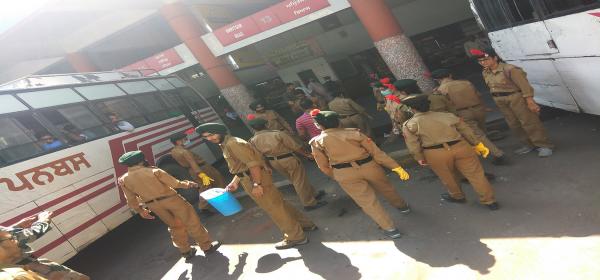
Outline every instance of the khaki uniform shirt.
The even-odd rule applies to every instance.
[[[444,95],[437,93],[428,93],[428,98],[430,102],[430,111],[441,112],[449,112],[451,113],[456,114],[456,110],[454,104]]]
[[[401,166],[397,162],[377,147],[371,139],[357,129],[353,128],[334,128],[324,130],[320,135],[315,137],[309,142],[312,149],[312,153],[319,168],[327,175],[332,176],[333,173],[331,165],[342,163],[346,163],[366,158],[370,155],[379,164],[391,169]]]
[[[230,173],[235,174],[247,171],[252,167],[259,166],[266,166],[262,154],[249,143],[242,139],[227,134],[224,139],[223,143],[219,144],[223,152],[224,159],[226,160]]]
[[[397,103],[391,100],[386,100],[386,104],[384,109],[385,109],[388,114],[389,114],[394,126],[398,125],[398,127],[404,123],[408,119],[411,114],[410,108],[406,106],[401,103]]]
[[[255,134],[249,141],[256,149],[264,155],[272,157],[291,153],[302,148],[300,144],[284,132],[271,130],[263,130],[255,133]]]
[[[172,157],[176,160],[178,164],[186,168],[188,168],[193,175],[196,175],[202,172],[201,166],[207,163],[203,160],[197,155],[181,146],[175,146],[171,151]]]
[[[452,113],[435,112],[416,113],[411,119],[404,123],[403,128],[403,133],[407,147],[413,156],[418,160],[424,160],[423,147],[429,147],[457,140],[466,139],[470,144],[474,145],[480,142],[469,127],[458,117]]]
[[[272,110],[265,110],[265,112],[261,113],[255,113],[256,118],[261,118],[266,120],[267,122],[267,126],[266,124],[267,129],[271,130],[275,130],[288,131],[289,133],[293,133],[294,132],[291,127],[284,118],[276,112]]]
[[[482,104],[481,101],[480,94],[471,82],[464,80],[458,80],[444,79],[441,83],[437,90],[440,94],[447,96],[449,100],[453,103],[456,110],[466,109],[467,108],[477,106]]]
[[[534,91],[527,78],[527,74],[520,68],[510,64],[503,63],[499,63],[498,67],[494,70],[488,69],[483,69],[483,76],[486,83],[489,88],[491,93],[510,92],[521,92],[524,97],[534,97]]]
[[[338,113],[341,117],[357,114],[361,114],[365,115],[367,114],[364,108],[351,99],[348,98],[336,97],[328,104],[330,110]]]
[[[128,168],[128,172],[121,177],[118,181],[123,191],[129,206],[137,212],[142,211],[139,205],[139,201],[144,202],[149,201],[161,197],[175,195],[178,193],[173,189],[178,188],[189,188],[190,182],[184,181],[179,181],[161,169],[154,167],[134,166]]]

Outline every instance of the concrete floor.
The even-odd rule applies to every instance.
[[[519,145],[513,137],[508,137],[496,143],[508,152],[513,165],[497,167],[485,162],[486,170],[498,176],[493,183],[501,209],[493,213],[479,205],[474,193],[468,184],[463,184],[468,198],[468,204],[458,205],[440,202],[439,195],[443,191],[439,181],[429,170],[414,166],[408,169],[412,177],[407,183],[390,174],[390,178],[414,209],[412,213],[404,215],[384,203],[405,236],[395,241],[385,239],[375,225],[341,190],[336,184],[309,165],[310,179],[317,187],[326,191],[329,206],[307,213],[321,228],[310,235],[310,243],[296,249],[277,251],[272,247],[282,236],[266,215],[247,198],[241,199],[246,210],[232,217],[213,216],[203,221],[213,237],[225,242],[218,252],[208,257],[200,255],[188,262],[180,258],[177,250],[172,247],[166,227],[157,221],[143,221],[136,217],[94,243],[69,261],[67,265],[96,279],[305,279],[596,279],[600,279],[600,162],[600,117],[562,113],[545,122],[551,138],[558,147],[552,158],[540,159],[534,153],[515,157],[509,152]],[[287,200],[299,205],[292,188],[282,188]],[[398,149],[397,144],[385,148]],[[340,217],[343,208],[347,212]]]

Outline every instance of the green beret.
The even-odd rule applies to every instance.
[[[321,111],[318,113],[313,115],[314,120],[319,124],[324,126],[329,127],[335,126],[335,122],[339,122],[339,115],[337,112],[331,111]]]
[[[431,72],[431,77],[434,79],[441,79],[447,77],[451,74],[450,70],[443,68],[442,69],[438,69],[434,71]]]
[[[227,134],[228,131],[226,126],[222,124],[218,123],[205,123],[196,127],[196,132],[201,135],[205,132],[217,134]]]
[[[124,154],[120,156],[119,161],[118,159],[119,164],[128,165],[126,166],[131,166],[141,162],[145,159],[143,152],[142,152],[138,150],[136,151],[131,151]]]
[[[170,135],[170,140],[173,144],[177,141],[188,137],[187,136],[184,132],[179,132],[177,133],[176,133],[171,136]]]
[[[402,79],[393,83],[394,87],[396,87],[396,89],[401,91],[406,89],[417,84],[417,81],[412,79]]]
[[[426,103],[429,103],[429,96],[424,94],[418,94],[416,95],[410,95],[406,97],[401,100],[402,104],[412,108],[419,107]]]
[[[255,118],[251,120],[249,120],[247,121],[248,125],[253,126],[251,127],[257,126],[261,126],[267,124],[268,121],[262,118]]]
[[[257,105],[263,105],[264,108],[264,106],[262,102],[257,100],[258,101],[253,101],[253,102],[249,104],[249,108],[253,110],[257,110],[255,109],[259,106]]]

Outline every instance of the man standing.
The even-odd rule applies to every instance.
[[[258,151],[262,153],[269,162],[270,166],[289,179],[292,183],[300,200],[306,211],[311,211],[321,207],[327,204],[325,201],[316,201],[325,194],[323,190],[317,194],[315,190],[306,177],[306,172],[302,163],[293,153],[302,155],[308,158],[313,157],[303,149],[302,145],[293,140],[290,136],[280,131],[271,130],[267,130],[266,125],[266,120],[259,118],[249,118],[248,124],[255,130],[255,134],[249,141]]]
[[[32,278],[22,278],[25,279],[59,279],[82,280],[89,280],[90,278],[65,266],[49,260],[37,258],[33,255],[33,250],[27,245],[40,238],[51,229],[50,220],[53,212],[44,211],[38,214],[23,219],[17,223],[9,227],[4,227],[0,226],[0,264],[17,269],[16,265],[19,265],[22,270],[17,273],[10,273],[13,275],[18,274],[30,276]],[[7,274],[11,271],[7,269]],[[38,278],[40,276],[45,278]]]
[[[495,52],[494,50],[484,51],[474,49],[471,53],[478,61],[483,68],[483,76],[496,104],[504,116],[513,133],[526,145],[514,151],[517,154],[525,154],[537,149],[539,157],[548,157],[552,155],[554,146],[550,141],[539,117],[540,107],[533,99],[534,93],[532,86],[528,82],[526,73],[519,67],[509,64],[504,63]]]
[[[187,134],[180,132],[170,136],[170,141],[174,146],[171,151],[171,155],[178,164],[188,169],[190,175],[194,180],[202,185],[201,192],[212,187],[225,187],[225,180],[219,171],[211,165],[206,163],[202,158],[188,150],[185,147],[187,140]],[[206,211],[209,209],[209,205],[204,199],[200,197],[199,207],[202,211]]]
[[[488,139],[485,133],[486,116],[485,107],[482,101],[480,94],[471,82],[464,80],[454,80],[451,73],[448,69],[438,69],[431,73],[433,79],[440,84],[436,91],[445,96],[452,102],[457,116],[461,117],[465,123],[469,126],[474,133],[490,151],[493,157],[492,163],[496,165],[500,165],[505,163],[504,152],[500,149]]]
[[[249,105],[250,109],[255,110],[255,116],[263,119],[267,120],[267,128],[270,130],[275,130],[284,131],[290,134],[290,135],[294,135],[295,133],[289,123],[275,111],[266,109],[261,101],[254,101]]]
[[[307,142],[314,137],[320,135],[321,131],[315,124],[309,112],[316,108],[314,104],[311,100],[305,99],[300,102],[300,105],[304,112],[302,115],[297,118],[295,124],[298,135],[301,139]]]
[[[197,187],[196,183],[189,181],[179,181],[161,169],[149,166],[145,160],[144,155],[141,151],[133,151],[123,154],[119,159],[119,163],[128,166],[128,172],[119,178],[118,182],[126,198],[128,205],[144,219],[155,219],[151,212],[155,214],[167,225],[174,245],[187,260],[196,255],[196,249],[190,246],[188,241],[189,235],[193,238],[204,252],[205,255],[212,253],[220,247],[221,243],[217,241],[212,241],[206,229],[201,222],[192,206],[173,189],[176,188],[190,188]],[[148,209],[141,208],[139,201],[143,203]]]
[[[337,113],[339,117],[341,124],[342,128],[357,128],[363,133],[370,137],[372,134],[371,127],[369,123],[369,119],[373,119],[366,111],[363,107],[351,99],[343,97],[342,88],[338,86],[332,94],[334,98],[328,105],[329,109]]]
[[[456,168],[467,179],[479,196],[480,202],[485,205],[491,210],[497,210],[499,207],[494,198],[494,192],[491,185],[485,176],[483,168],[476,153],[486,157],[489,151],[479,140],[462,120],[453,114],[429,111],[429,101],[427,95],[419,95],[406,98],[402,102],[413,110],[414,116],[403,125],[403,133],[408,149],[421,166],[429,165],[440,179],[448,191],[440,196],[443,200],[454,203],[465,203],[465,196],[455,176]]]
[[[314,231],[318,227],[309,219],[283,199],[282,195],[272,182],[272,177],[262,156],[251,144],[242,139],[229,135],[226,127],[218,123],[206,123],[196,127],[196,132],[205,139],[220,146],[231,173],[235,175],[231,182],[227,186],[227,190],[233,192],[241,185],[246,192],[271,218],[276,225],[283,233],[284,239],[275,245],[275,249],[286,249],[309,243],[304,231]]]
[[[359,130],[351,128],[345,129],[340,127],[340,120],[337,112],[314,110],[311,114],[317,123],[323,130],[321,134],[310,141],[313,156],[320,170],[337,181],[345,192],[374,220],[389,238],[399,238],[403,235],[396,228],[391,218],[377,199],[376,193],[380,194],[392,205],[404,213],[410,212],[409,206],[396,191],[386,175],[381,165],[385,166],[397,174],[401,180],[409,180],[409,174],[394,160],[378,148],[373,141]]]

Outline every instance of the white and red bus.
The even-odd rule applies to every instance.
[[[536,101],[542,104],[571,111],[600,115],[600,0],[470,0],[471,7],[479,22],[487,31],[492,45],[499,55],[507,62],[525,68],[529,79],[536,91]]]
[[[218,115],[205,99],[175,76],[161,76],[145,77],[139,71],[127,71],[27,77],[0,87],[0,225],[10,225],[23,218],[45,210],[54,211],[53,230],[32,244],[37,254],[62,263],[73,256],[84,247],[130,218],[132,214],[115,180],[127,170],[116,161],[123,152],[134,150],[143,150],[152,164],[161,156],[169,152],[172,147],[168,137],[174,133],[189,129],[199,122],[223,122]],[[213,147],[209,147],[197,134],[190,134],[190,147],[210,164],[223,156]],[[132,131],[121,131],[115,121],[110,122],[110,115],[135,127]]]

